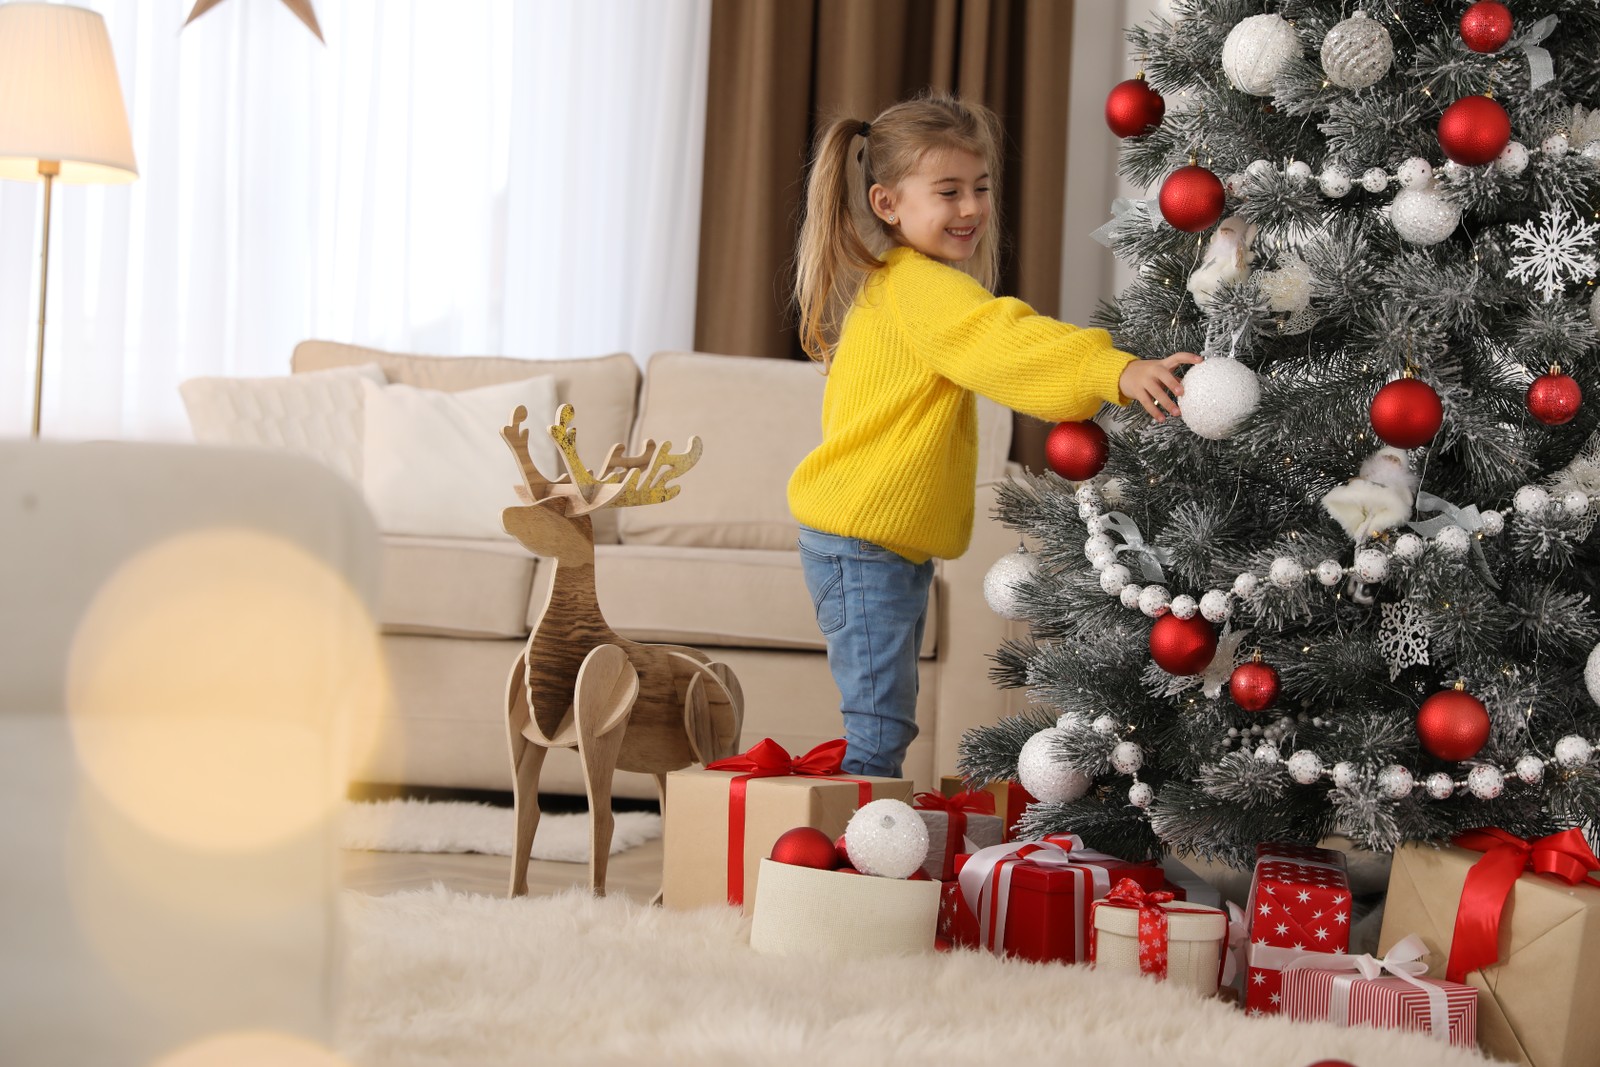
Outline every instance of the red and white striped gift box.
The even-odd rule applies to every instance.
[[[1454,1045],[1469,1047],[1476,1045],[1477,988],[1457,983],[1423,977],[1427,966],[1419,961],[1427,952],[1419,937],[1404,938],[1382,961],[1370,956],[1345,957],[1335,962],[1310,955],[1283,968],[1281,985],[1282,1013],[1289,1018],[1422,1031]]]

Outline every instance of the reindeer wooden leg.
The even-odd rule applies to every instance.
[[[614,819],[611,808],[611,790],[616,762],[626,731],[626,723],[639,693],[639,676],[622,648],[608,644],[595,647],[580,666],[575,686],[574,712],[579,754],[582,759],[591,820],[590,881],[594,894],[603,897]]]
[[[663,773],[657,773],[653,775],[655,780],[658,793],[660,813],[664,822],[666,812],[667,790],[667,776]],[[664,897],[664,886],[655,894],[651,902],[652,906],[659,907],[663,905]]]
[[[517,660],[508,679],[507,698],[507,723],[512,770],[515,822],[515,830],[510,877],[509,896],[515,897],[527,894],[527,870],[533,841],[540,815],[538,797],[538,782],[547,749],[529,741],[523,731],[531,722],[525,682],[525,652]]]
[[[741,685],[730,666],[719,661],[708,663],[708,669],[720,680],[728,698],[728,709],[714,708],[714,719],[716,726],[716,754],[713,759],[727,758],[740,751],[745,700]]]

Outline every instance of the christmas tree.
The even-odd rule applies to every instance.
[[[1135,859],[1175,849],[1248,867],[1260,840],[1311,842],[1338,832],[1375,851],[1489,825],[1529,837],[1573,826],[1600,830],[1599,546],[1592,534],[1600,504],[1600,290],[1595,286],[1600,164],[1600,6],[1590,0],[1514,0],[1509,4],[1420,0],[1171,0],[1171,13],[1127,34],[1145,73],[1110,91],[1106,120],[1123,140],[1120,172],[1158,196],[1117,203],[1101,236],[1138,275],[1100,315],[1121,348],[1152,358],[1187,349],[1208,357],[1186,374],[1181,417],[1158,422],[1136,407],[1102,411],[1098,425],[1062,424],[1050,437],[1051,473],[1027,476],[1002,492],[999,517],[1037,547],[998,563],[986,586],[995,609],[1028,621],[1030,636],[997,652],[996,683],[1029,689],[1031,711],[963,738],[960,769],[972,780],[1020,779],[1040,798],[1023,825],[1026,833],[1078,832],[1091,846]]]

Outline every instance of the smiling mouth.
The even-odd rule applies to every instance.
[[[955,238],[963,240],[968,239],[974,236],[976,231],[976,227],[969,227],[964,229],[956,228],[948,228],[945,232]]]

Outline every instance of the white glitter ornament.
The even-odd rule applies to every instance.
[[[1378,775],[1378,784],[1380,789],[1387,797],[1398,800],[1409,796],[1414,786],[1414,780],[1410,771],[1402,765],[1392,764],[1384,767]]]
[[[1332,769],[1332,776],[1335,786],[1342,789],[1348,789],[1356,782],[1357,772],[1355,765],[1347,761],[1338,761]]]
[[[1019,598],[1019,585],[1036,574],[1037,562],[1035,555],[1020,549],[1001,557],[986,573],[983,583],[983,592],[986,602],[997,615],[1010,620],[1022,620],[1024,616]]]
[[[1495,162],[1496,168],[1507,175],[1515,177],[1521,174],[1526,168],[1530,159],[1528,149],[1518,141],[1510,141],[1501,152]]]
[[[1557,132],[1550,135],[1543,140],[1541,147],[1545,153],[1555,158],[1560,158],[1566,155],[1570,147],[1569,138],[1563,133]]]
[[[1223,71],[1235,89],[1257,96],[1271,96],[1275,79],[1293,59],[1301,54],[1301,44],[1293,27],[1274,12],[1247,17],[1232,28],[1224,42],[1221,59]]]
[[[1242,598],[1248,598],[1255,592],[1259,579],[1253,573],[1245,572],[1237,576],[1233,584],[1233,593]]]
[[[1494,800],[1502,794],[1504,786],[1504,776],[1498,768],[1491,765],[1480,765],[1472,768],[1468,773],[1467,787],[1473,796],[1481,800]]]
[[[1488,510],[1480,513],[1480,517],[1483,532],[1489,536],[1495,536],[1504,531],[1504,518],[1500,511],[1494,510]]]
[[[1424,543],[1420,537],[1411,533],[1403,533],[1394,541],[1393,554],[1395,558],[1408,562],[1419,558],[1424,550]]]
[[[1530,485],[1519,488],[1514,497],[1513,503],[1516,511],[1522,514],[1533,516],[1542,513],[1545,509],[1549,502],[1548,493],[1542,488]]]
[[[865,874],[891,878],[904,879],[919,869],[928,856],[929,840],[926,825],[916,811],[903,801],[887,798],[872,801],[858,809],[850,819],[844,833],[846,850],[854,867]]]
[[[1429,796],[1437,800],[1447,799],[1454,793],[1454,783],[1450,775],[1444,772],[1436,772],[1429,775],[1425,782],[1425,789]]]
[[[1389,179],[1387,173],[1380,168],[1371,168],[1362,175],[1360,182],[1363,188],[1370,193],[1383,193],[1387,187]]]
[[[1436,245],[1447,239],[1458,227],[1460,220],[1460,208],[1439,191],[1432,188],[1407,188],[1398,193],[1388,208],[1388,217],[1401,239],[1411,244],[1422,246]]]
[[[1318,580],[1324,587],[1331,587],[1339,582],[1343,576],[1343,568],[1335,560],[1323,560],[1316,565],[1315,573]]]
[[[1096,533],[1085,540],[1084,547],[1085,558],[1092,558],[1099,553],[1114,552],[1115,544],[1109,536],[1104,533]]]
[[[1350,176],[1344,171],[1338,167],[1330,166],[1324,168],[1319,177],[1319,186],[1322,193],[1331,198],[1337,199],[1342,198],[1348,194],[1353,186]]]
[[[1181,619],[1188,619],[1194,616],[1198,608],[1196,601],[1192,596],[1184,594],[1172,599],[1170,606],[1171,613]]]
[[[1392,65],[1394,53],[1392,41],[1388,32],[1380,23],[1367,17],[1365,12],[1357,11],[1353,16],[1342,21],[1330,29],[1324,39],[1320,54],[1323,69],[1329,82],[1340,87],[1355,90],[1367,88],[1383,78]]]
[[[1354,572],[1362,581],[1371,583],[1380,582],[1387,576],[1389,563],[1388,558],[1381,550],[1369,548],[1358,551],[1354,558]]]
[[[1140,597],[1143,590],[1141,586],[1130,582],[1121,589],[1119,596],[1122,604],[1125,608],[1134,609],[1139,608]]]
[[[1108,735],[1116,731],[1117,725],[1115,719],[1109,715],[1101,715],[1092,722],[1091,727],[1096,733],[1103,735]]]
[[[1255,372],[1238,360],[1225,357],[1211,357],[1188,369],[1183,379],[1182,421],[1196,435],[1211,440],[1227,439],[1255,409],[1259,401],[1260,385]]]
[[[1581,491],[1571,491],[1563,496],[1562,501],[1563,510],[1569,515],[1580,516],[1587,512],[1589,505],[1589,497]]]
[[[1600,706],[1600,644],[1597,644],[1587,658],[1584,674],[1585,686],[1590,697],[1596,704]]]
[[[1143,766],[1143,752],[1139,745],[1130,741],[1124,741],[1116,745],[1110,757],[1111,766],[1120,773],[1131,775],[1136,773]]]
[[[1435,544],[1447,555],[1453,558],[1463,558],[1470,547],[1470,536],[1461,526],[1451,524],[1439,529],[1434,536]]]
[[[1144,587],[1140,594],[1138,604],[1140,611],[1148,617],[1155,618],[1162,614],[1168,607],[1169,601],[1169,593],[1167,589],[1158,585],[1152,585]]]
[[[1219,590],[1210,590],[1202,596],[1199,607],[1200,613],[1205,619],[1214,623],[1221,623],[1229,617],[1231,611],[1227,595]]]
[[[1317,754],[1309,750],[1297,750],[1284,762],[1292,779],[1303,786],[1315,783],[1321,776],[1323,769],[1323,762]]]
[[[1589,741],[1578,735],[1568,735],[1558,740],[1554,748],[1555,760],[1564,767],[1572,767],[1579,766],[1587,762],[1592,752],[1592,747]]]
[[[1018,779],[1023,788],[1041,802],[1056,803],[1076,800],[1087,792],[1091,783],[1089,778],[1069,766],[1054,753],[1056,742],[1067,735],[1057,728],[1048,728],[1033,735],[1024,745],[1019,755]]]
[[[1396,179],[1404,189],[1421,189],[1431,187],[1433,178],[1433,167],[1422,157],[1411,157],[1397,168]]]
[[[1154,792],[1151,786],[1143,782],[1136,782],[1130,788],[1128,792],[1129,803],[1136,808],[1147,809],[1154,800]]]
[[[1536,785],[1542,782],[1544,762],[1536,756],[1528,755],[1518,759],[1515,769],[1519,779],[1530,785]]]
[[[1297,561],[1289,557],[1282,556],[1275,559],[1271,565],[1268,576],[1270,581],[1279,588],[1290,588],[1302,581],[1305,575],[1305,570]]]
[[[1291,160],[1285,167],[1285,176],[1298,182],[1308,181],[1313,176],[1309,164],[1301,160]]]
[[[1100,584],[1103,591],[1109,595],[1117,595],[1121,594],[1131,578],[1131,573],[1125,565],[1119,564],[1113,564],[1100,571]]]

